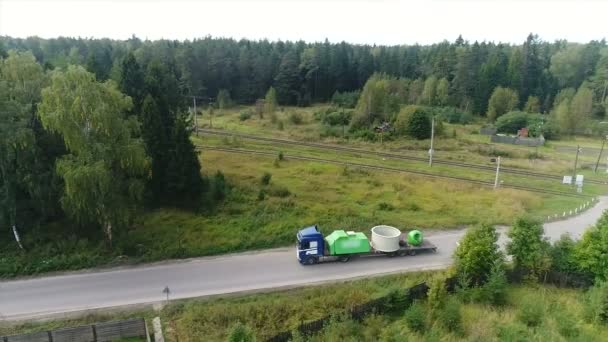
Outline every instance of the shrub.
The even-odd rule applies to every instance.
[[[272,187],[269,192],[273,196],[280,197],[282,198],[287,197],[291,195],[291,193],[286,187],[282,186],[274,186],[276,187]]]
[[[248,327],[240,322],[233,326],[230,332],[228,339],[229,342],[255,342],[256,339],[252,330]]]
[[[530,297],[524,299],[521,304],[520,309],[517,315],[518,320],[523,323],[529,327],[535,327],[541,324],[543,317],[543,306],[538,303],[538,299]]]
[[[394,206],[390,204],[385,202],[382,202],[378,204],[378,209],[384,211],[391,211],[395,209],[395,207]]]
[[[405,312],[405,320],[407,325],[409,329],[415,332],[423,333],[426,328],[426,310],[424,306],[418,302],[414,302]]]
[[[589,290],[585,296],[584,315],[585,319],[589,322],[608,324],[608,282],[602,282],[595,285]]]
[[[542,134],[546,139],[550,139],[554,137],[557,130],[553,121],[541,114],[535,113],[529,113],[514,111],[515,112],[510,112],[498,118],[496,122],[496,128],[498,133],[516,134],[519,129],[524,128],[529,128],[529,136],[534,137],[538,137]]]
[[[456,298],[452,298],[447,301],[445,305],[439,313],[438,316],[439,320],[444,327],[451,332],[461,332],[463,328],[462,324],[461,305]]]
[[[462,111],[457,108],[451,107],[444,107],[436,110],[436,115],[440,120],[445,121],[451,124],[467,124],[471,122],[473,118],[471,114],[467,112]]]
[[[224,199],[226,195],[227,191],[227,185],[226,183],[224,174],[220,171],[218,170],[216,174],[214,176],[211,189],[212,189],[212,198],[217,201],[220,201]]]
[[[277,128],[282,131],[283,129],[284,131],[284,124],[282,120],[279,120],[277,124]]]
[[[444,276],[438,275],[431,279],[429,287],[427,294],[427,300],[429,304],[431,311],[434,315],[442,310],[447,298],[447,292],[445,284],[446,280]]]
[[[360,95],[360,91],[356,90],[357,91],[346,92],[342,92],[336,91],[333,95],[331,100],[332,104],[343,107],[348,108],[355,108]]]
[[[498,340],[502,342],[526,342],[530,341],[530,334],[528,329],[524,326],[519,323],[509,323],[504,325],[503,325],[498,328]]]
[[[397,289],[392,291],[386,296],[386,300],[384,304],[384,307],[387,312],[394,312],[402,310],[406,307],[408,303],[408,299],[407,292],[401,289]]]
[[[576,321],[572,315],[568,312],[567,308],[563,307],[554,310],[556,316],[554,316],[558,332],[565,338],[574,338],[578,336],[580,332],[578,325]]]
[[[283,161],[284,159],[284,155],[282,151],[281,150],[278,154],[278,159],[279,161]]]
[[[268,185],[270,183],[272,176],[270,173],[266,172],[262,175],[261,180],[262,185]]]
[[[299,112],[291,111],[288,117],[289,122],[295,125],[299,125],[303,123],[303,118],[302,116]]]
[[[244,111],[240,113],[239,117],[240,121],[245,121],[251,118],[252,115],[251,114],[249,111]]]
[[[405,132],[408,136],[412,137],[419,140],[426,139],[430,138],[431,134],[431,121],[427,111],[419,107],[407,118],[407,126]]]
[[[257,200],[259,201],[263,201],[265,198],[266,193],[265,192],[263,189],[260,189],[257,196]]]

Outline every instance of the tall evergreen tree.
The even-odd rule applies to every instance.
[[[144,98],[145,91],[144,74],[133,53],[129,52],[120,64],[121,74],[119,83],[121,92],[131,97],[133,105],[132,113],[137,115],[141,112],[141,108]]]
[[[275,78],[274,86],[277,92],[277,98],[279,103],[283,105],[297,105],[300,98],[299,90],[300,78],[297,57],[293,51],[290,51],[283,57],[276,77]]]

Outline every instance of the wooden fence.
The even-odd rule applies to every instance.
[[[0,342],[108,342],[128,338],[140,338],[149,342],[149,335],[147,329],[145,320],[141,318],[134,319],[108,322],[67,328],[57,330],[26,334],[7,336],[0,337]]]

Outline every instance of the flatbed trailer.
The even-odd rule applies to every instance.
[[[353,258],[360,257],[386,256],[390,257],[403,256],[413,256],[421,252],[436,252],[437,248],[433,243],[426,239],[418,246],[411,245],[407,243],[407,234],[402,234],[400,238],[398,250],[391,252],[380,251],[374,248],[373,244],[370,244],[370,251],[361,253],[330,255],[328,245],[322,241],[322,236],[314,225],[307,231],[303,231],[298,234],[297,255],[301,264],[306,265],[311,265],[322,262],[335,262],[333,261],[347,262]]]

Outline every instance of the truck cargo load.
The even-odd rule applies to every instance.
[[[332,255],[354,254],[370,252],[370,244],[368,239],[365,234],[358,232],[354,232],[350,231],[346,232],[343,230],[336,230],[325,238],[331,256]]]

